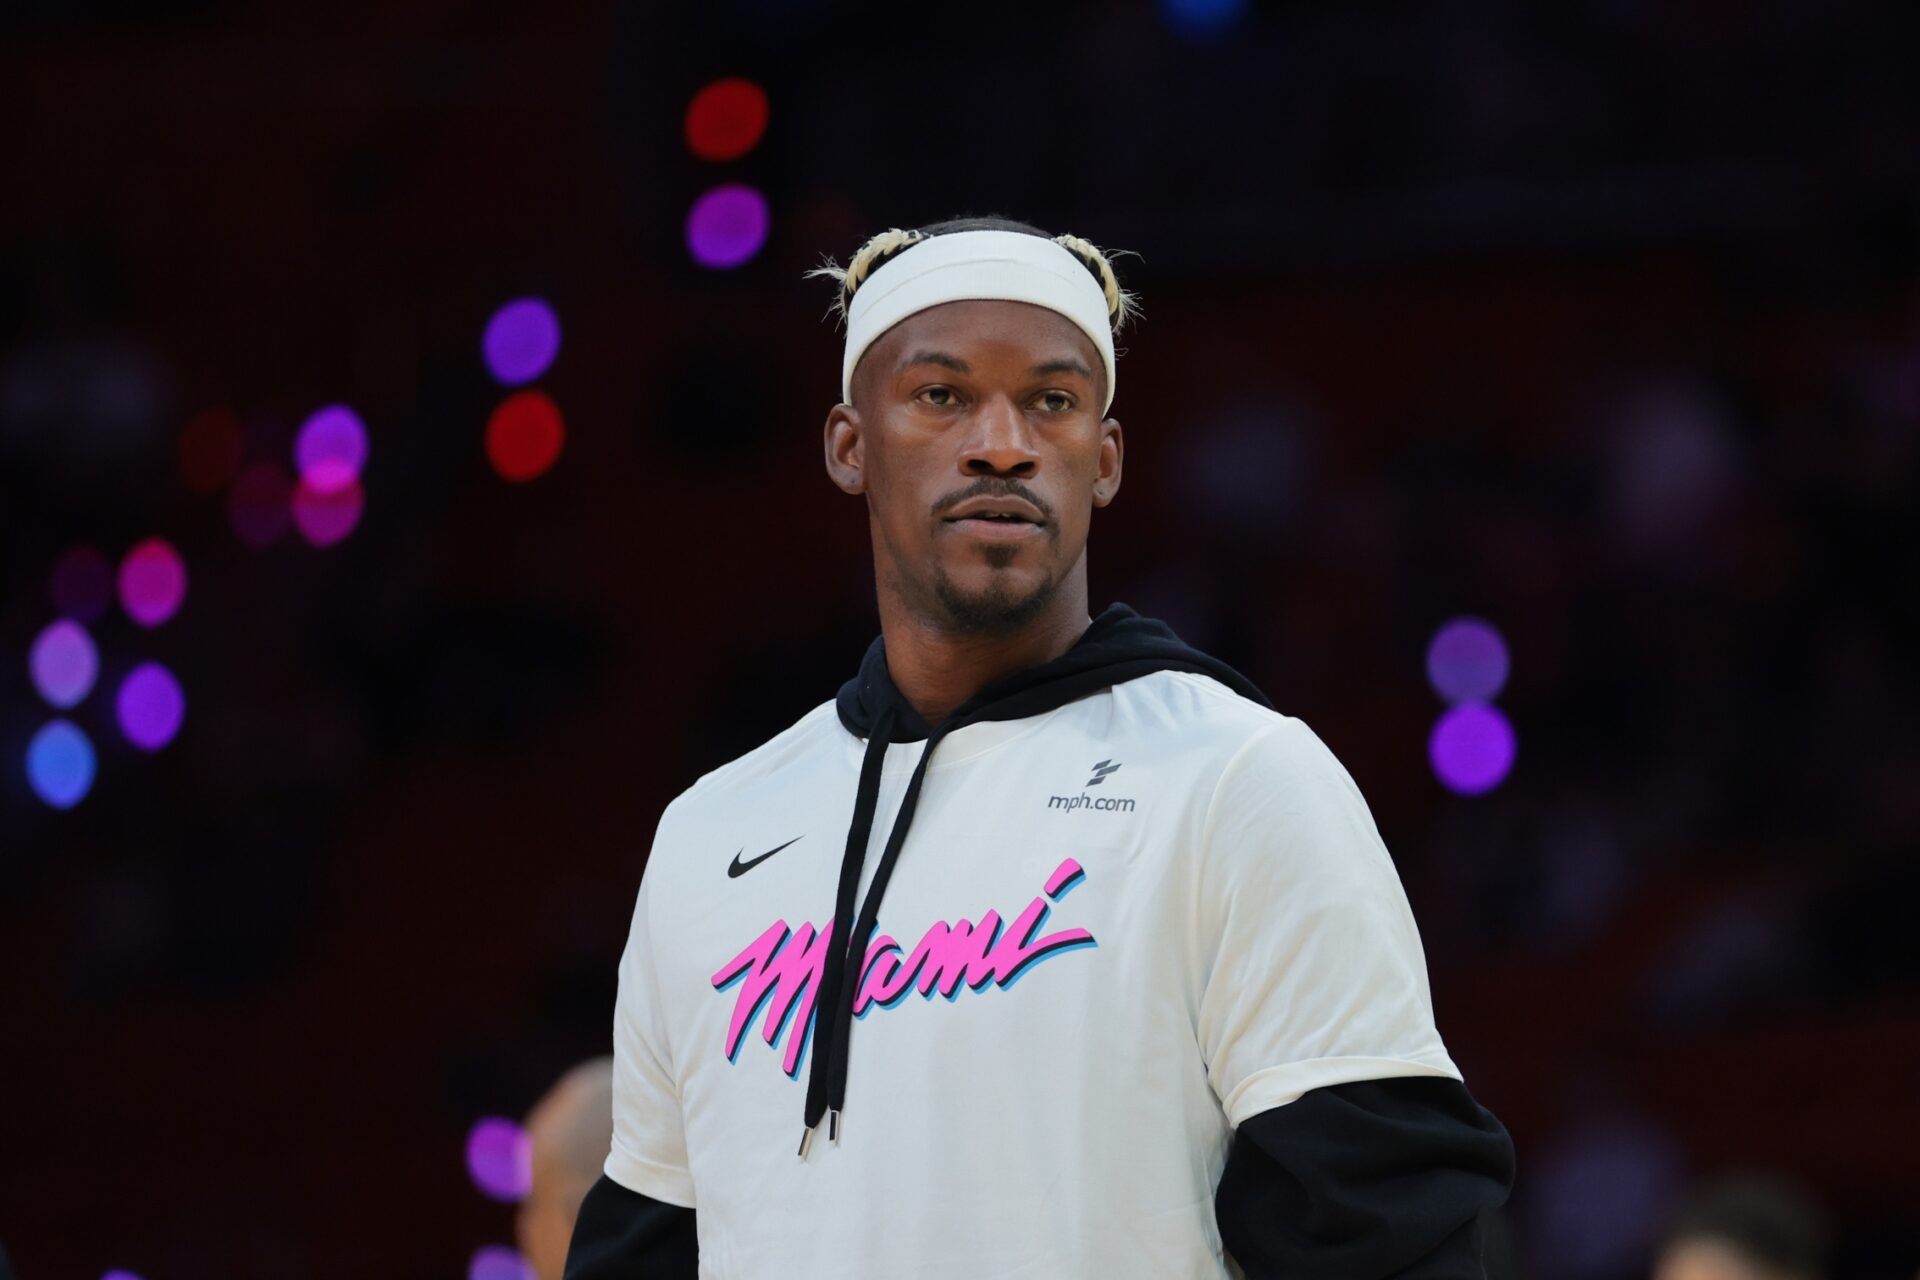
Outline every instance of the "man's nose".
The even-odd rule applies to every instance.
[[[988,472],[1027,475],[1037,468],[1039,459],[1034,444],[1032,427],[1011,396],[993,395],[985,399],[971,417],[971,435],[963,460],[963,469],[970,473]]]

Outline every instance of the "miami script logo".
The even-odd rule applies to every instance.
[[[883,933],[870,946],[851,1011],[863,1019],[872,1008],[893,1009],[913,991],[930,1000],[936,992],[951,1002],[962,986],[979,993],[993,985],[1005,991],[1043,960],[1098,943],[1086,929],[1075,928],[1038,936],[1054,904],[1086,877],[1078,861],[1067,857],[1046,880],[1042,890],[1009,926],[991,909],[978,921],[934,922],[910,951]],[[765,1042],[772,1048],[787,1037],[782,1066],[789,1078],[796,1078],[813,1030],[815,1007],[833,927],[831,918],[817,930],[810,922],[793,929],[783,920],[777,921],[711,977],[712,985],[720,991],[739,986],[725,1044],[726,1058],[734,1062],[749,1027],[761,1017]]]

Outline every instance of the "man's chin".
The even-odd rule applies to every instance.
[[[1044,578],[1010,582],[1015,575],[1001,572],[985,582],[977,584],[944,576],[936,585],[936,594],[953,629],[963,634],[1011,633],[1030,623],[1044,612],[1056,589],[1056,584]]]

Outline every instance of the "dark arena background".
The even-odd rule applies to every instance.
[[[616,965],[657,816],[679,790],[833,695],[878,629],[864,507],[825,479],[820,428],[840,389],[831,282],[801,274],[885,227],[999,212],[1102,245],[1144,308],[1121,337],[1125,489],[1093,522],[1092,606],[1123,599],[1242,669],[1332,746],[1370,802],[1422,929],[1440,1030],[1475,1093],[1512,1131],[1520,1170],[1490,1275],[1605,1280],[1649,1275],[1675,1214],[1730,1178],[1764,1177],[1822,1233],[1824,1278],[1910,1280],[1920,1271],[1920,686],[1920,453],[1920,15],[1904,3],[1307,4],[1254,0],[904,6],[789,0],[646,5],[25,2],[0,16],[0,1087],[0,1239],[20,1280],[531,1276],[513,1247],[528,1109],[570,1065],[608,1050]]]

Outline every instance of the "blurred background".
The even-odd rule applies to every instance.
[[[1507,1274],[1574,1280],[1647,1276],[1683,1210],[1733,1174],[1770,1177],[1800,1198],[1820,1257],[1792,1275],[1911,1280],[1920,1266],[1920,724],[1917,460],[1920,408],[1920,16],[1899,2],[1310,4],[1252,0],[893,7],[838,0],[720,0],[670,7],[405,0],[376,5],[15,0],[0,21],[0,1013],[0,1237],[20,1277],[524,1277],[513,1222],[529,1176],[526,1112],[571,1066],[608,1051],[616,963],[658,811],[682,788],[832,696],[878,628],[863,507],[826,481],[819,432],[839,389],[830,282],[801,273],[885,227],[997,212],[1101,244],[1145,309],[1122,338],[1127,485],[1093,525],[1092,608],[1122,599],[1235,665],[1328,741],[1367,795],[1422,927],[1441,1034],[1518,1149]]]

